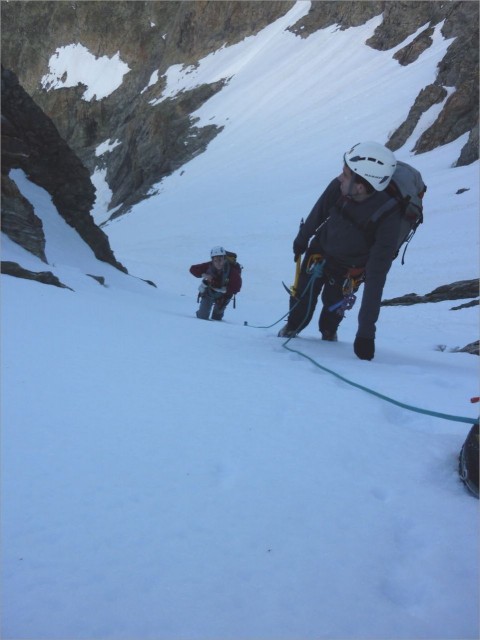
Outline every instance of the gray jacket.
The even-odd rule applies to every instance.
[[[357,337],[375,338],[375,324],[379,316],[381,300],[386,277],[396,253],[401,221],[401,209],[399,203],[386,192],[375,192],[361,203],[341,195],[340,183],[337,177],[330,183],[313,208],[299,232],[295,241],[296,245],[305,251],[311,238],[309,253],[319,253],[335,266],[365,268],[365,284],[358,319],[359,323]],[[373,230],[366,226],[373,214],[380,208],[386,211],[381,220]]]

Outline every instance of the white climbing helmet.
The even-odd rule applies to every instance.
[[[212,258],[216,256],[224,256],[227,254],[226,253],[225,249],[221,246],[216,246],[211,250],[210,254]]]
[[[344,156],[345,164],[349,167],[351,171],[357,174],[363,178],[377,191],[383,191],[388,185],[395,171],[397,162],[393,153],[384,146],[376,142],[364,142],[354,145]]]

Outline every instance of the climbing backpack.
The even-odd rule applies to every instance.
[[[401,161],[397,161],[397,165],[392,178],[385,191],[401,205],[402,217],[395,258],[397,257],[403,244],[406,244],[402,257],[402,264],[404,264],[404,258],[408,245],[416,231],[418,227],[423,221],[423,205],[422,200],[427,188],[419,171],[410,165]],[[378,209],[370,219],[369,224],[376,228],[381,221],[389,212],[385,210],[385,206]]]
[[[243,267],[237,260],[237,253],[226,250],[225,253],[227,261],[229,262],[231,266],[235,266],[242,271]]]
[[[237,261],[237,253],[230,251],[226,250],[225,253],[226,259],[230,265],[230,269],[231,268],[237,269],[240,275],[244,267]],[[233,295],[233,308],[236,309],[236,295]]]

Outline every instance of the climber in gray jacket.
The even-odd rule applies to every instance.
[[[358,317],[358,329],[354,343],[354,352],[360,359],[371,360],[374,356],[376,323],[379,315],[381,299],[386,277],[396,253],[401,221],[401,208],[399,202],[385,191],[396,168],[396,159],[391,151],[376,142],[364,142],[356,145],[345,154],[342,174],[330,183],[313,208],[306,221],[301,223],[299,232],[293,243],[294,260],[298,261],[305,252],[299,277],[290,300],[290,311],[287,323],[279,332],[279,336],[293,337],[308,325],[314,313],[318,296],[322,293],[323,306],[319,320],[319,329],[324,340],[337,341],[337,329],[344,316],[344,311],[352,306],[359,286],[364,281],[364,290]],[[374,213],[381,221],[375,224],[370,221]],[[321,265],[314,275],[316,279],[310,281],[316,265]]]

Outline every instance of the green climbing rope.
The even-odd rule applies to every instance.
[[[294,337],[289,337],[282,345],[285,349],[302,357],[310,361],[313,365],[352,386],[368,393],[385,401],[410,411],[446,420],[471,424],[476,424],[479,420],[472,418],[452,415],[425,409],[404,403],[387,396],[365,386],[355,382],[320,364],[313,358],[297,349],[287,346],[290,341]]]

